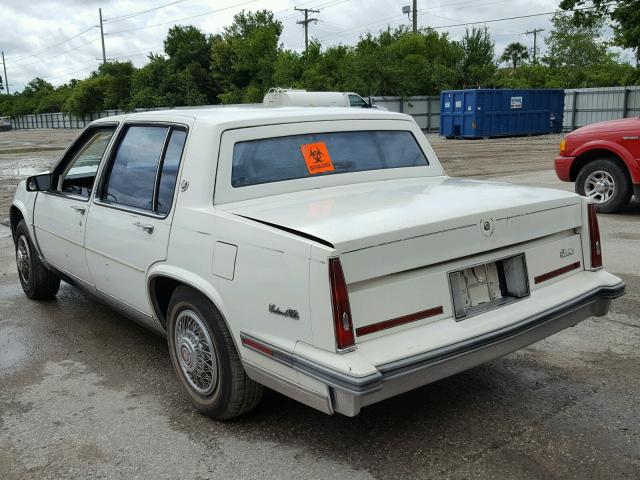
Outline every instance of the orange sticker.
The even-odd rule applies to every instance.
[[[301,150],[309,172],[312,175],[320,173],[335,171],[330,155],[324,142],[317,142],[315,143],[300,145]]]

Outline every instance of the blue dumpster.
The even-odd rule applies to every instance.
[[[564,90],[558,89],[476,89],[472,90],[458,90],[442,91],[441,99],[440,135],[449,138],[480,138],[557,133],[562,131],[564,100]]]

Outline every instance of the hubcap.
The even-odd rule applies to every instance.
[[[208,330],[203,322],[193,310],[185,310],[180,312],[176,320],[174,334],[175,353],[182,372],[191,387],[201,395],[208,395],[216,388],[218,374],[218,362],[212,340]]]
[[[28,241],[25,236],[20,236],[18,240],[16,251],[16,259],[18,271],[20,276],[24,283],[29,283],[31,274],[31,258],[29,246]]]
[[[611,199],[615,192],[615,182],[611,174],[605,171],[595,171],[590,174],[585,181],[585,192],[586,196],[592,199],[596,203],[604,203]]]

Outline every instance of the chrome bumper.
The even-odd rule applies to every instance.
[[[570,301],[498,330],[445,347],[378,366],[376,373],[363,377],[354,377],[331,369],[294,354],[273,348],[272,358],[328,385],[330,395],[326,408],[318,408],[329,413],[336,412],[349,416],[357,415],[361,408],[425,385],[493,360],[532,344],[593,316],[603,316],[608,313],[611,301],[623,295],[626,285],[622,282],[614,286],[599,288],[575,298]],[[297,399],[317,408],[319,407],[299,397]],[[241,334],[245,339],[250,336]]]

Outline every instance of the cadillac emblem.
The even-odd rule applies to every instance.
[[[481,231],[485,236],[489,237],[493,235],[495,226],[495,221],[491,218],[487,218],[489,219],[482,219],[479,224]]]

